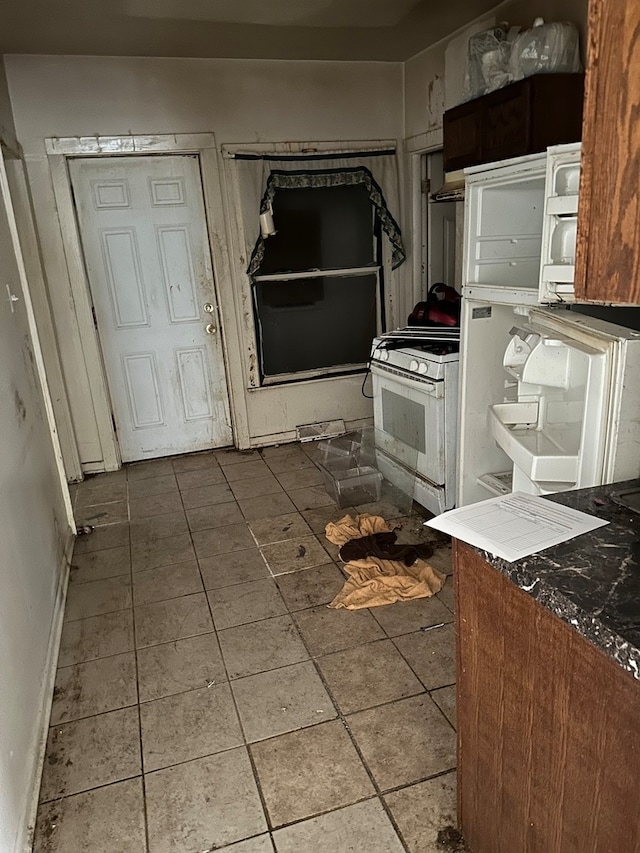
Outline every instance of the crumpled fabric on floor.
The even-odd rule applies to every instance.
[[[349,576],[342,589],[329,606],[333,608],[358,609],[385,605],[400,601],[432,596],[442,588],[446,575],[419,558],[410,568],[399,561],[382,559],[375,557],[367,557],[362,559],[349,561],[344,567]],[[363,514],[354,518],[348,514],[337,522],[326,525],[325,532],[328,540],[341,546],[352,539],[357,539],[377,533],[393,532],[388,523],[382,517]]]
[[[433,553],[433,549],[428,543],[413,544],[396,544],[397,535],[395,531],[374,534],[350,540],[340,548],[339,556],[345,563],[353,560],[364,559],[368,557],[374,557],[384,560],[401,561],[407,567],[411,566],[420,558],[424,560],[428,559]]]

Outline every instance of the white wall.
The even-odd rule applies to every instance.
[[[65,505],[39,377],[39,350],[29,331],[28,294],[23,291],[15,250],[15,230],[10,230],[7,206],[7,184],[4,168],[0,167],[0,259],[3,293],[0,302],[0,496],[0,720],[0,853],[23,853],[27,839],[33,797],[37,791],[41,738],[46,728],[50,699],[50,674],[54,671],[57,635],[66,567],[65,548],[71,543]],[[11,117],[5,103],[0,105],[0,128],[11,133]],[[11,304],[6,297],[5,283],[19,300]]]
[[[44,143],[46,137],[140,134],[214,132],[218,148],[227,143],[403,139],[402,64],[126,58],[7,56],[6,64],[18,138],[25,151],[44,261],[67,387],[75,414],[74,428],[84,461],[99,458],[102,451],[90,402],[90,391],[77,327],[70,310],[69,278],[57,219]],[[311,385],[305,384],[253,391],[245,397],[249,431],[256,444],[288,431],[291,438],[297,424],[338,417],[355,420],[370,415],[370,402],[360,395],[359,382],[349,377]],[[245,375],[246,342],[235,344],[229,326],[237,322],[232,303],[246,264],[238,249],[231,259],[231,276],[216,269],[235,394]]]

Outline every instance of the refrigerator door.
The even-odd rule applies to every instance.
[[[574,302],[574,283],[577,221],[578,194],[580,167],[581,143],[555,146],[548,148],[544,209],[539,289],[539,303]]]
[[[527,327],[528,338],[537,333],[538,341],[528,354],[521,369],[516,401],[491,405],[490,410],[490,428],[497,443],[514,463],[514,488],[537,494],[595,485],[601,481],[606,434],[609,365],[611,344],[603,349],[589,347],[568,337],[546,337],[541,329],[531,325]],[[506,363],[519,348],[521,330],[517,330],[505,354]]]

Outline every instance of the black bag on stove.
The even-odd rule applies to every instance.
[[[453,326],[460,326],[460,315],[461,297],[453,288],[443,283],[436,283],[430,289],[426,301],[417,303],[408,319],[408,326],[436,326],[440,325]]]

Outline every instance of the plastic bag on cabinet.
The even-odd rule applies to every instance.
[[[545,73],[578,72],[582,70],[579,45],[579,34],[575,25],[568,22],[562,22],[545,24],[543,18],[537,18],[532,28],[522,31],[516,36],[511,47],[508,69],[509,79],[513,81],[537,74]]]

